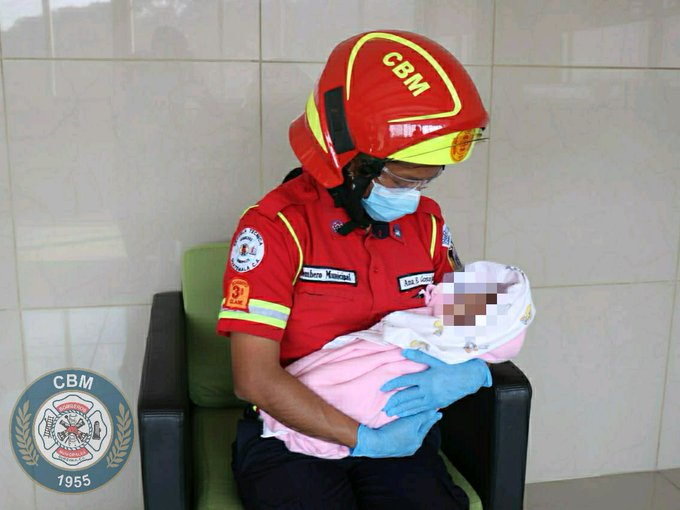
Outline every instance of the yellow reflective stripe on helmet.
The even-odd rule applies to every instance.
[[[400,150],[388,156],[389,159],[425,165],[446,165],[459,163],[469,158],[473,148],[481,133],[481,129],[476,128],[471,130],[467,130],[451,133],[427,140],[421,142]]]
[[[435,216],[431,214],[432,230],[431,240],[430,251],[430,255],[433,260],[434,258],[437,234],[437,227],[436,220]]]
[[[328,153],[328,149],[322,133],[318,110],[314,100],[314,92],[312,92],[309,97],[306,106],[306,114],[307,122],[317,142],[326,153]]]
[[[287,322],[281,319],[264,315],[249,313],[244,311],[230,310],[220,311],[218,318],[221,319],[226,319],[243,320],[267,325],[283,329],[285,329]]]
[[[357,41],[350,54],[347,71],[346,80],[346,99],[349,100],[352,71],[354,62],[359,51],[364,44],[372,39],[386,39],[408,47],[416,52],[428,61],[437,72],[445,84],[450,94],[454,104],[453,110],[439,113],[395,119],[388,122],[393,123],[418,120],[442,118],[456,115],[460,112],[462,105],[456,90],[449,77],[433,56],[423,48],[415,43],[398,35],[380,32],[373,32],[365,35]]]
[[[276,214],[281,218],[285,225],[288,229],[293,238],[295,243],[296,243],[299,255],[299,266],[293,281],[294,286],[300,273],[303,265],[303,254],[300,243],[296,234],[294,230],[285,216],[280,212]]]

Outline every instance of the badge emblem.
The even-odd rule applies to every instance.
[[[442,243],[441,241],[442,246],[449,248],[452,244],[452,237],[449,229],[447,225],[445,224],[443,225],[442,234]]]
[[[450,153],[451,159],[455,162],[462,162],[468,155],[472,146],[476,130],[474,129],[469,130],[465,130],[458,133],[452,142]]]
[[[258,266],[264,257],[265,251],[264,241],[260,233],[253,228],[247,227],[242,230],[238,235],[232,247],[230,261],[232,268],[239,272],[246,272],[251,270]]]
[[[248,281],[240,278],[233,278],[230,280],[228,293],[225,299],[226,303],[225,304],[227,308],[243,310],[247,310],[248,306],[250,287]]]
[[[125,464],[131,450],[134,437],[133,421],[128,403],[119,390],[109,381],[100,375],[83,370],[69,369],[46,374],[29,386],[18,400],[11,417],[11,438],[15,456],[26,473],[36,482],[46,487],[60,492],[75,493],[94,490],[111,480]]]

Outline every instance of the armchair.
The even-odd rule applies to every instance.
[[[245,404],[234,396],[232,384],[228,340],[214,333],[221,296],[222,275],[229,251],[229,243],[198,245],[185,253],[182,272],[182,290],[155,294],[153,301],[138,402],[138,419],[145,509],[150,510],[221,510],[242,508],[231,472],[231,444],[235,436],[237,420],[242,416]],[[523,507],[531,386],[522,372],[510,362],[491,366],[494,385],[457,402],[445,410],[441,421],[443,458],[456,483],[468,493],[471,510],[517,510]]]

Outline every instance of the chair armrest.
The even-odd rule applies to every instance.
[[[145,510],[188,510],[191,506],[191,492],[190,488],[191,464],[190,443],[191,439],[190,420],[191,404],[188,396],[185,335],[185,323],[182,293],[177,291],[155,294],[153,300],[138,401],[138,416],[144,499]]]
[[[511,361],[499,364],[490,365],[493,381],[493,387],[480,389],[477,393],[464,398],[445,409],[441,424],[442,438],[442,450],[453,464],[473,486],[481,498],[484,510],[520,510],[523,506],[531,394],[531,386],[525,375]]]

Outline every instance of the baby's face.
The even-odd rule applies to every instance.
[[[483,294],[475,293],[444,296],[443,311],[443,320],[445,325],[453,325],[474,326],[476,323],[476,317],[485,315],[487,311],[487,304],[497,304],[497,293],[491,293]]]

